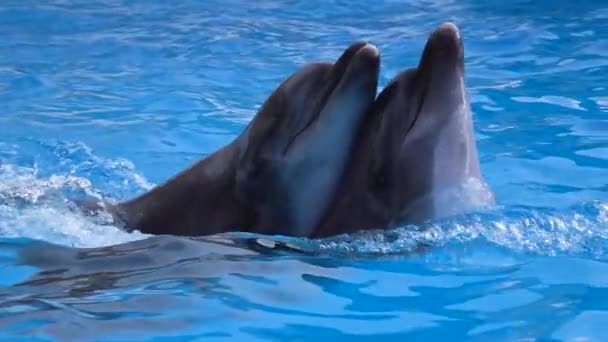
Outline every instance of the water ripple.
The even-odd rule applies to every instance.
[[[335,339],[442,340],[493,341],[510,340],[606,340],[606,264],[608,212],[608,131],[606,87],[608,71],[608,11],[603,1],[525,1],[497,2],[440,0],[383,2],[278,0],[259,2],[228,0],[166,2],[154,1],[6,0],[0,9],[0,206],[0,339],[10,340],[18,336],[63,340],[178,338],[265,340]],[[382,53],[380,88],[403,69],[417,64],[428,33],[446,19],[458,23],[464,38],[467,79],[484,175],[497,195],[500,207],[418,227],[402,227],[388,231],[376,231],[318,241],[274,237],[276,249],[238,245],[237,241],[256,241],[260,236],[229,235],[200,240],[150,237],[122,232],[106,217],[85,218],[71,210],[69,196],[89,195],[115,201],[142,193],[233,139],[246,125],[269,93],[304,62],[335,59],[354,40],[370,40]]]

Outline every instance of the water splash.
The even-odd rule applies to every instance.
[[[44,206],[28,208],[21,210],[5,205],[0,205],[0,236],[13,238],[22,237],[53,242],[57,244],[75,247],[94,247],[111,245],[145,238],[146,235],[135,233],[127,233],[110,224],[97,223],[88,218],[65,209]]]
[[[120,158],[114,159],[106,158],[96,155],[90,147],[81,142],[51,141],[37,142],[50,156],[50,164],[43,168],[57,174],[78,175],[83,178],[90,179],[96,179],[98,184],[103,184],[103,192],[115,195],[124,196],[135,192],[148,190],[155,186],[142,175],[138,173],[134,165],[131,161]]]
[[[94,217],[88,217],[75,210],[70,197],[84,196],[112,201],[107,192],[95,187],[87,176],[103,174],[103,178],[113,178],[115,184],[107,182],[106,187],[122,187],[123,191],[134,184],[140,190],[153,187],[144,178],[136,173],[132,164],[121,160],[108,160],[95,156],[87,146],[83,144],[56,143],[48,146],[56,160],[56,167],[61,171],[48,175],[42,174],[36,162],[30,167],[0,162],[0,236],[9,238],[22,237],[53,242],[58,244],[79,247],[92,247],[110,245],[145,238],[145,234],[127,233],[114,226],[112,218],[108,215],[101,214]]]
[[[425,247],[436,248],[449,245],[482,241],[517,252],[547,255],[578,255],[597,258],[608,258],[608,203],[597,201],[576,206],[564,211],[523,207],[498,208],[492,211],[470,214],[439,221],[422,226],[408,226],[386,231],[369,231],[327,239],[317,242],[309,242],[305,247],[312,248],[329,253],[364,254],[392,254],[407,253]]]

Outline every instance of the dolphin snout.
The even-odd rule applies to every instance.
[[[436,31],[436,34],[440,34],[453,37],[455,39],[459,40],[461,39],[460,32],[457,26],[453,23],[449,22],[444,22],[446,23],[441,24]]]
[[[456,25],[448,22],[441,25],[433,32],[429,38],[427,45],[430,50],[434,51],[433,54],[442,58],[447,58],[453,60],[459,60],[463,58],[463,47],[460,32]]]
[[[376,46],[373,45],[373,44],[367,43],[357,52],[357,55],[370,57],[371,58],[375,59],[379,57],[379,51]]]

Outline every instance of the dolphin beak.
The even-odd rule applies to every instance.
[[[431,77],[435,76],[439,78],[444,78],[452,76],[463,77],[464,73],[464,50],[461,36],[458,27],[452,23],[448,22],[439,26],[430,36],[425,47],[418,69],[420,73],[429,75]]]
[[[378,79],[380,60],[379,50],[373,45],[368,43],[363,43],[357,50],[346,62],[346,64],[341,64],[339,60],[335,68],[343,73],[339,82],[334,89],[326,105],[330,103],[337,97],[343,97],[349,94],[360,98],[364,94],[369,97],[366,100],[370,106],[374,99],[375,99]],[[362,111],[359,108],[357,112]]]
[[[357,126],[372,105],[376,96],[380,64],[380,55],[378,50],[374,45],[364,42],[357,42],[348,47],[334,64],[329,78],[331,81],[326,84],[326,93],[319,103],[320,110],[317,114],[310,117],[307,122],[283,149],[283,154],[290,153],[294,144],[296,144],[300,136],[306,132],[313,125],[325,125],[336,126],[351,121]],[[339,128],[335,129],[355,130],[358,128]]]
[[[368,43],[366,43],[357,53],[358,58],[368,58],[372,60],[379,58],[379,52],[377,48],[372,44]]]
[[[423,105],[427,112],[452,113],[454,109],[466,103],[464,87],[464,50],[461,36],[458,28],[453,24],[448,22],[441,25],[432,33],[428,39],[418,66],[416,70],[415,82],[416,86],[414,89],[417,112],[421,112]]]
[[[348,73],[347,69],[354,63],[357,63],[357,61],[364,61],[367,59],[368,62],[373,62],[379,58],[379,52],[377,48],[373,45],[369,43],[365,42],[358,42],[353,44],[348,48],[344,52],[340,58],[335,62],[334,67],[334,72],[342,75]]]

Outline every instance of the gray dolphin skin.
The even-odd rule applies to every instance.
[[[346,167],[355,137],[376,96],[380,59],[378,50],[372,45],[362,41],[349,46],[335,63],[309,63],[283,82],[270,96],[242,134],[229,144],[174,177],[165,183],[136,198],[108,207],[118,224],[128,230],[138,230],[144,233],[198,236],[234,231],[303,236],[311,235],[326,208],[330,205]]]
[[[357,144],[333,205],[328,210],[312,237],[324,237],[366,229],[378,229],[407,224],[418,224],[494,203],[494,196],[482,178],[472,121],[472,115],[465,88],[464,51],[459,29],[453,23],[443,23],[429,37],[418,66],[400,73],[380,93],[357,138]]]

